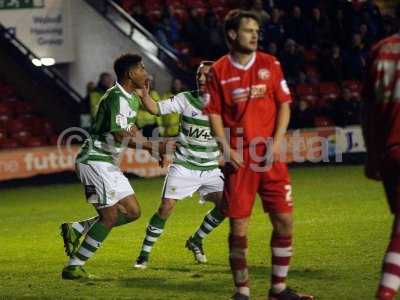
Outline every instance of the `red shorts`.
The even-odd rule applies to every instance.
[[[245,218],[250,217],[257,193],[259,194],[262,201],[264,211],[270,213],[291,213],[293,209],[293,204],[291,196],[291,184],[287,166],[285,163],[277,162],[273,163],[270,167],[263,170],[255,170],[251,165],[255,165],[248,160],[242,168],[235,171],[227,167],[224,173],[225,177],[224,194],[224,202],[223,211],[226,216],[232,218]],[[245,161],[247,155],[244,154]]]
[[[390,209],[393,214],[400,214],[400,146],[390,149],[384,159],[382,165],[381,174],[388,202]]]

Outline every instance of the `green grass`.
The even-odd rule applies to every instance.
[[[165,233],[153,250],[150,267],[145,270],[134,270],[131,265],[138,254],[147,222],[158,206],[162,178],[134,180],[133,185],[142,207],[142,218],[136,222],[113,230],[104,245],[87,265],[87,270],[101,278],[87,283],[60,280],[60,273],[66,261],[61,240],[58,234],[58,226],[62,221],[75,220],[92,216],[95,211],[84,201],[82,187],[78,183],[8,189],[1,190],[0,207],[0,299],[30,298],[43,299],[120,299],[161,300],[170,299],[195,300],[210,299],[223,300],[228,299],[232,292],[232,282],[227,260],[227,222],[219,227],[205,242],[205,249],[209,259],[209,265],[195,265],[192,256],[184,247],[185,240],[198,226],[210,205],[198,205],[196,197],[178,204],[175,212],[167,224]],[[364,179],[361,167],[315,167],[292,169],[293,188],[295,200],[295,253],[288,282],[292,287],[315,294],[317,299],[348,300],[372,299],[379,276],[380,263],[387,243],[391,220],[381,185]],[[270,265],[269,241],[271,228],[258,202],[254,210],[251,225],[249,259],[253,300],[265,299],[269,281]]]

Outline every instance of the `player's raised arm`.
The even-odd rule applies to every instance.
[[[140,98],[143,105],[148,112],[154,115],[159,115],[159,111],[158,107],[157,102],[152,99],[149,93],[150,87],[150,83],[148,80],[145,87],[141,89],[136,89],[135,92]]]

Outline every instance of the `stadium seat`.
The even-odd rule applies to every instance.
[[[307,63],[315,63],[317,61],[318,57],[317,53],[315,52],[317,51],[311,50],[306,50],[304,53],[304,58]]]
[[[33,111],[33,106],[31,103],[24,101],[17,101],[14,106],[14,110],[17,115],[28,114],[32,113]]]
[[[339,96],[339,92],[340,94],[339,88],[336,83],[332,82],[323,82],[325,83],[320,83],[318,86],[319,93],[321,97],[322,98],[328,100],[336,100]]]
[[[19,145],[17,141],[13,139],[3,139],[5,140],[0,140],[0,149],[14,149],[19,147]]]
[[[11,138],[12,138],[20,142],[31,136],[31,133],[27,130],[22,130],[20,131],[14,132],[11,134]]]
[[[51,135],[48,139],[48,144],[51,145],[57,145],[58,143],[58,135]]]
[[[358,81],[349,80],[344,82],[343,87],[349,89],[351,93],[352,98],[353,98],[356,100],[361,100],[362,84]]]
[[[10,116],[12,115],[12,111],[13,111],[11,106],[8,103],[4,102],[0,102],[0,115],[10,115]]]
[[[0,140],[3,140],[7,138],[7,133],[5,129],[6,128],[1,128],[0,126]]]
[[[326,127],[335,126],[334,122],[329,118],[320,116],[316,116],[314,119],[314,126],[317,127]]]
[[[153,11],[160,11],[160,14],[163,10],[163,5],[162,1],[156,0],[147,0],[142,4],[144,11],[148,14],[152,12]]]
[[[0,114],[0,124],[3,124],[1,125],[6,126],[5,124],[9,122],[11,120],[11,116],[9,115]]]
[[[188,19],[188,15],[186,9],[179,7],[172,7],[171,10],[172,15],[182,24],[184,24]]]
[[[21,120],[15,119],[11,119],[5,124],[6,126],[7,132],[11,134],[11,135],[24,130],[28,128],[27,127]]]
[[[316,100],[318,97],[318,91],[315,86],[308,84],[300,84],[296,86],[296,95],[302,99],[309,101]]]
[[[177,49],[180,53],[185,54],[190,54],[190,48],[189,44],[183,42],[179,42],[174,44],[174,48]]]
[[[211,7],[225,7],[227,5],[227,1],[225,0],[209,0],[208,2]]]
[[[15,88],[12,86],[4,84],[3,84],[1,85],[0,86],[0,99],[6,99],[11,96],[15,94]]]
[[[32,121],[32,125],[33,125],[31,130],[34,136],[49,136],[54,134],[55,132],[54,128],[52,125],[48,120],[42,119],[37,118]]]
[[[218,20],[221,22],[223,21],[226,15],[229,11],[226,7],[220,6],[215,6],[217,7],[213,7],[212,9]]]
[[[39,137],[35,137],[31,136],[32,137],[27,137],[27,138],[20,141],[21,145],[25,147],[38,147],[46,145],[45,141],[43,139]]]
[[[201,62],[202,61],[205,59],[197,57],[192,57],[189,62],[190,67],[194,68],[198,67]]]

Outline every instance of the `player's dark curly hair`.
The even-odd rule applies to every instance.
[[[115,60],[114,65],[114,69],[117,79],[117,81],[121,83],[127,76],[128,71],[129,72],[130,68],[136,66],[142,61],[142,57],[136,54],[132,54],[128,53],[122,55]]]
[[[224,23],[224,30],[226,41],[229,43],[231,43],[228,33],[231,30],[237,31],[239,29],[241,21],[244,18],[250,18],[254,20],[260,25],[260,21],[258,16],[254,13],[250,11],[237,9],[236,9],[229,11],[225,18]]]

